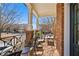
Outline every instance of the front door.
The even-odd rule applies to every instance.
[[[70,55],[73,56],[79,56],[79,4],[75,3],[76,4],[70,4],[70,34],[71,32],[70,37]]]

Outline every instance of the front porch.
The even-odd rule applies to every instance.
[[[22,37],[18,39],[21,39],[21,43],[19,45],[18,42],[19,41],[16,41],[18,38],[17,36],[12,34],[13,36],[11,37],[16,37],[16,40],[14,38],[14,43],[12,44],[11,42],[12,46],[12,49],[11,49],[13,52],[17,50],[18,47],[20,51],[21,49],[22,51],[23,52],[19,55],[26,56],[57,56],[64,55],[64,4],[60,3],[56,4],[51,4],[45,3],[47,4],[40,3],[42,4],[38,3],[37,4],[31,3],[33,4],[29,3],[30,4],[26,3],[23,5],[28,6],[29,11],[29,15],[28,18],[29,16],[28,22],[28,24],[29,25],[25,26],[24,31],[26,32],[18,34],[23,36],[20,36]],[[39,19],[43,20],[42,21],[47,19],[48,21],[49,19],[54,21],[49,21],[52,23],[50,24],[39,24]],[[32,24],[33,24],[32,19],[32,15],[35,15],[36,17],[36,28],[34,31]],[[46,30],[50,33],[45,34],[46,32]],[[2,37],[0,40],[4,40]],[[40,33],[42,32],[43,34],[39,34],[40,31]],[[42,27],[41,29],[39,28]],[[18,45],[16,46],[17,43]],[[43,32],[44,30],[45,32]],[[7,38],[9,38],[8,36]],[[47,26],[49,27],[46,27]]]
[[[64,4],[60,3],[59,4],[44,4],[42,3],[42,4],[26,4],[29,7],[30,10],[30,12],[29,12],[30,14],[29,15],[30,17],[29,17],[30,18],[28,23],[29,23],[29,25],[32,24],[32,20],[31,19],[32,16],[31,15],[32,15],[32,13],[31,13],[33,11],[33,14],[36,16],[36,19],[37,20],[36,23],[37,25],[36,26],[37,26],[37,31],[41,31],[39,30],[39,21],[38,20],[39,20],[39,18],[41,18],[42,17],[42,20],[45,20],[43,19],[44,16],[46,18],[48,19],[48,16],[54,17],[50,19],[53,19],[54,18],[54,20],[52,21],[52,24],[50,28],[51,30],[50,32],[53,33],[54,36],[56,36],[54,37],[54,44],[55,44],[55,46],[54,45],[52,50],[53,54],[52,55],[64,55]],[[45,45],[43,47],[46,47],[47,46],[48,48],[47,49],[44,49],[46,51],[50,47],[47,45],[46,40],[45,43],[44,43]],[[32,25],[30,29],[32,29]],[[51,48],[49,50],[51,50]],[[56,53],[54,53],[55,51]],[[51,53],[49,53],[50,55]],[[54,51],[54,50],[56,50]],[[47,30],[47,29],[46,29]],[[27,30],[26,30],[27,31]],[[54,48],[55,47],[55,48]],[[48,55],[48,54],[47,54]]]

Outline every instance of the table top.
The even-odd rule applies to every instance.
[[[44,41],[44,39],[39,39],[36,41]]]
[[[49,37],[51,36],[49,36],[44,37],[47,38],[54,38],[54,36]]]

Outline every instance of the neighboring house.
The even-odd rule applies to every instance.
[[[41,31],[50,32],[51,32],[51,28],[52,28],[50,25],[46,24],[40,24],[39,26]]]
[[[7,24],[11,27],[5,29],[4,31],[5,31],[8,32],[6,31],[13,32],[24,32],[24,27],[28,24]]]

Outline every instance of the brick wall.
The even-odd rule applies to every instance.
[[[54,30],[53,28],[54,32],[56,41],[56,47],[60,55],[64,55],[64,4],[62,3],[58,3],[56,6],[57,10],[56,8],[57,12],[57,16],[55,20],[54,26]]]

